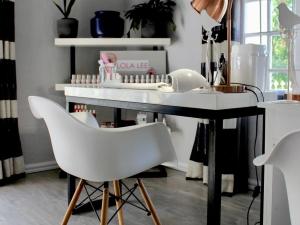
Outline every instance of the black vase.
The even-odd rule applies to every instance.
[[[165,22],[161,21],[159,22],[157,21],[153,22],[147,21],[141,29],[142,37],[145,38],[165,38],[170,37],[169,26],[169,24]]]
[[[100,37],[104,37],[119,38],[123,36],[124,32],[124,21],[120,16],[120,12],[114,11],[99,11],[95,12],[95,17],[91,19],[91,33],[92,37],[96,38]]]
[[[76,38],[78,34],[78,20],[74,18],[64,18],[57,21],[57,31],[59,38]]]

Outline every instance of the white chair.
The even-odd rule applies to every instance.
[[[300,197],[300,177],[298,173],[300,170],[300,131],[295,131],[283,137],[275,147],[272,152],[262,155],[253,160],[254,165],[258,166],[267,165],[271,165],[277,168],[282,172],[284,177],[287,190],[288,199],[290,214],[291,221],[292,225],[300,225],[300,215],[299,211]]]
[[[91,113],[87,112],[73,112],[75,113],[70,113],[71,115],[80,121],[90,126],[95,128],[99,128],[99,126],[98,122],[95,117]]]
[[[120,189],[118,181],[132,176],[168,161],[175,160],[175,152],[167,129],[163,123],[156,123],[120,128],[97,128],[97,124],[96,120],[92,118],[90,114],[80,115],[81,119],[79,120],[75,118],[68,113],[60,106],[54,102],[42,97],[31,96],[28,98],[31,111],[35,117],[44,120],[48,128],[55,157],[58,164],[64,171],[76,177],[81,178],[61,224],[65,225],[67,224],[86,181],[99,182],[105,182],[103,191],[101,215],[101,225],[106,225],[108,219],[107,215],[109,191],[108,182],[113,180],[115,191],[115,195],[120,197]],[[154,207],[141,180],[139,178],[137,182],[142,196],[150,212],[155,225],[161,224]],[[124,225],[122,210],[118,210],[119,225]],[[118,208],[122,203],[119,197],[115,199]]]

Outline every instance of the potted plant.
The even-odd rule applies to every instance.
[[[176,6],[175,1],[171,0],[149,0],[149,2],[139,4],[132,6],[132,8],[125,13],[125,17],[131,21],[130,29],[128,33],[129,35],[130,30],[137,30],[141,28],[142,37],[168,37],[176,30],[176,26],[173,20],[174,7]]]
[[[57,28],[58,36],[61,38],[73,38],[77,37],[78,31],[78,20],[74,18],[69,18],[72,8],[76,0],[72,0],[66,1],[68,0],[63,0],[63,7],[61,7],[57,1],[57,0],[52,1],[62,14],[65,17],[57,21]]]

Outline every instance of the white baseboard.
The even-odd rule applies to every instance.
[[[180,162],[176,163],[172,162],[166,162],[168,163],[164,163],[163,165],[170,168],[184,172],[187,172],[188,167],[187,163]],[[254,190],[254,188],[255,188],[257,184],[256,179],[250,178],[248,180],[248,186],[249,190]],[[260,183],[259,184],[260,186]]]
[[[57,161],[46,161],[48,162],[34,163],[25,165],[25,172],[28,173],[33,173],[40,172],[44,171],[51,170],[59,168],[56,162]]]
[[[179,163],[175,162],[167,162],[162,164],[165,166],[179,171],[186,172],[187,172],[187,165],[186,163],[178,162]]]

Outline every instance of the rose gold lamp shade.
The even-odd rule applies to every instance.
[[[226,13],[227,5],[228,0],[193,0],[191,3],[192,7],[199,13],[201,13],[202,10],[206,10],[209,16],[215,20],[219,22],[221,21],[225,14]]]

